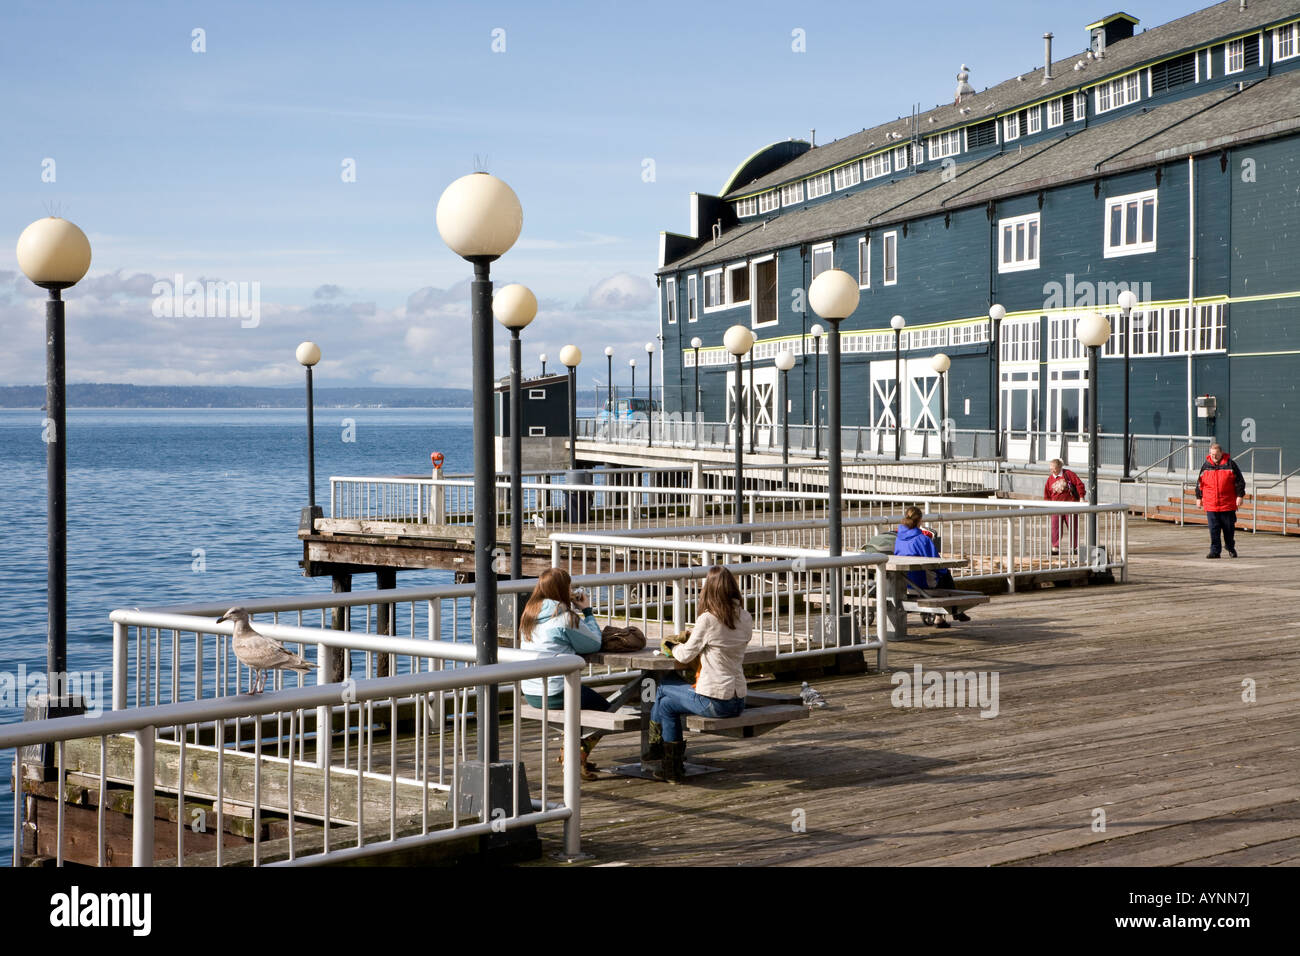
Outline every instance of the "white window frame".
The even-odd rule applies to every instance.
[[[677,290],[675,278],[668,278],[665,283],[665,307],[668,325],[677,324],[677,307],[676,294]]]
[[[1284,61],[1300,55],[1300,21],[1296,21],[1278,27],[1273,30],[1274,50],[1273,61]],[[1282,53],[1284,35],[1289,41],[1291,52],[1287,54]]]
[[[687,276],[687,310],[688,314],[687,319],[690,324],[698,321],[700,309],[698,278],[696,274],[691,274]]]
[[[1225,42],[1224,47],[1224,76],[1242,72],[1245,68],[1245,37]],[[1234,66],[1234,58],[1238,65]]]
[[[900,171],[907,168],[909,164],[908,159],[908,144],[894,148],[891,152],[892,164],[895,170]]]
[[[838,190],[847,189],[860,183],[862,170],[859,162],[856,161],[847,165],[839,167],[834,170],[834,189]]]
[[[860,289],[870,289],[870,259],[871,247],[870,236],[858,239],[858,281]]]
[[[759,306],[759,301],[756,294],[757,285],[756,278],[757,269],[760,264],[775,260],[775,254],[766,254],[750,261],[750,290],[751,328],[756,329],[778,325],[780,320],[779,265],[774,267],[776,271],[776,288],[773,293],[774,300],[773,319],[762,323],[757,320],[757,313]]]
[[[1019,138],[1020,134],[1019,129],[1019,111],[1003,117],[1003,142],[1009,142]]]
[[[1149,190],[1142,192],[1106,198],[1103,226],[1104,234],[1104,258],[1111,258],[1155,252],[1158,244],[1158,190]],[[1149,199],[1152,203],[1151,212],[1153,219],[1151,231],[1152,237],[1149,242],[1129,242],[1127,234],[1128,217],[1125,208],[1130,203],[1138,203],[1137,231],[1140,238],[1143,230],[1146,203]],[[1111,226],[1112,208],[1121,207],[1121,240],[1119,245],[1112,245]]]
[[[1081,121],[1085,118],[1087,111],[1087,96],[1085,92],[1079,91],[1074,94],[1074,113],[1073,122]]]
[[[738,218],[743,218],[757,214],[757,197],[749,197],[736,202],[735,207]]]
[[[732,300],[731,295],[731,274],[736,271],[750,269],[747,261],[725,267],[723,283],[723,296],[726,307],[735,307],[748,305],[750,301],[749,297],[743,300]],[[752,296],[752,286],[748,286],[750,296]],[[752,276],[747,275],[747,280],[752,281]]]
[[[1042,128],[1042,114],[1040,106],[1036,105],[1026,109],[1026,120],[1027,136],[1041,132]]]
[[[1139,73],[1135,72],[1098,85],[1095,89],[1096,114],[1108,112],[1141,101],[1141,86]]]
[[[834,269],[834,241],[813,245],[810,251],[810,276],[814,281],[821,271],[828,271]],[[829,254],[830,262],[824,269],[819,271],[816,266],[817,258],[819,253]]]
[[[958,129],[932,135],[927,140],[927,154],[931,161],[960,154],[962,150],[963,140],[962,130]]]
[[[1034,213],[999,220],[998,239],[998,253],[999,273],[1008,273],[1038,269],[1040,264],[1041,234],[1041,213]],[[1027,256],[1018,260],[1014,258],[1015,248],[1014,241],[1018,230],[1023,230]],[[1012,259],[1008,261],[1004,256],[1005,244],[1005,235],[1009,232],[1013,238]],[[1033,256],[1028,256],[1029,236],[1033,234]]]
[[[1057,97],[1048,102],[1047,125],[1049,129],[1059,127],[1064,124],[1063,111],[1063,107],[1064,97]]]
[[[807,185],[806,196],[809,200],[815,199],[832,193],[832,176],[828,171],[809,178],[806,181]]]
[[[804,201],[804,191],[802,181],[783,185],[780,189],[780,203],[783,208],[797,204]]]
[[[702,273],[704,295],[702,303],[702,314],[709,314],[727,308],[725,297],[725,286],[723,280],[723,269],[719,267],[714,269],[707,270]],[[709,296],[708,292],[709,286],[709,280],[717,276],[717,304],[712,306],[708,304]]]
[[[863,169],[863,178],[869,180],[889,175],[891,171],[891,152],[887,151],[870,156],[862,161]]]
[[[886,286],[896,285],[898,281],[898,231],[891,231],[883,234],[882,249],[882,284]],[[892,270],[893,279],[888,278]],[[892,264],[891,261],[891,249],[892,251]]]
[[[779,209],[781,205],[780,198],[780,192],[774,189],[769,191],[762,193],[757,197],[758,201],[758,209],[760,214],[764,214]]]
[[[547,396],[546,390],[542,388],[533,388],[528,390],[528,400],[545,400]]]
[[[546,426],[529,425],[528,437],[546,437]]]

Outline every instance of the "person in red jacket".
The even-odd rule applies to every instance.
[[[1044,491],[1044,500],[1078,502],[1085,496],[1085,485],[1075,472],[1064,468],[1061,459],[1053,459],[1049,464],[1050,472],[1046,480]],[[1071,537],[1071,547],[1077,549],[1078,516],[1074,514],[1068,515],[1053,515],[1051,519],[1051,536],[1052,554],[1059,554],[1060,527],[1063,522],[1069,530]]]
[[[1244,478],[1238,466],[1223,451],[1220,445],[1216,442],[1211,444],[1206,460],[1201,465],[1196,488],[1197,501],[1205,509],[1212,547],[1206,557],[1211,560],[1220,558],[1221,547],[1220,536],[1230,556],[1236,559],[1235,540],[1236,511],[1241,506],[1245,492]]]

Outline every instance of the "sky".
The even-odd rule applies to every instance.
[[[512,186],[523,205],[523,234],[491,270],[495,284],[525,283],[539,298],[539,315],[524,332],[524,372],[541,371],[536,357],[575,342],[585,351],[580,384],[606,384],[605,346],[616,348],[616,380],[659,329],[654,281],[660,231],[688,232],[688,194],[715,194],[740,162],[763,145],[815,131],[819,144],[951,99],[963,62],[977,91],[1041,65],[1044,31],[1055,33],[1055,59],[1087,48],[1085,24],[1122,8],[1150,28],[1205,6],[1204,0],[1137,0],[1138,6],[1089,9],[1048,2],[765,2],[623,3],[179,2],[4,0],[0,7],[0,210],[0,356],[0,385],[44,382],[44,295],[18,269],[14,243],[29,222],[54,213],[77,223],[89,236],[94,256],[88,277],[66,293],[68,382],[284,386],[302,381],[293,349],[306,338],[320,343],[319,385],[469,386],[469,266],[442,243],[433,220],[438,198],[449,183],[468,173],[487,170]],[[242,315],[219,315],[182,293],[235,282],[247,308]],[[507,333],[497,330],[497,372],[507,372]]]

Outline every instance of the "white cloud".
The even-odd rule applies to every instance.
[[[574,307],[579,310],[598,310],[620,312],[642,311],[656,303],[656,292],[654,284],[644,277],[621,271],[593,285],[584,298]]]

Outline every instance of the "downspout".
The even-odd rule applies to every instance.
[[[1187,345],[1186,374],[1187,431],[1190,442],[1193,431],[1193,373],[1192,348],[1194,344],[1189,334],[1194,327],[1195,313],[1196,232],[1195,174],[1194,155],[1188,155],[1189,184],[1189,230],[1188,315],[1184,322],[1183,334],[1188,337]]]

